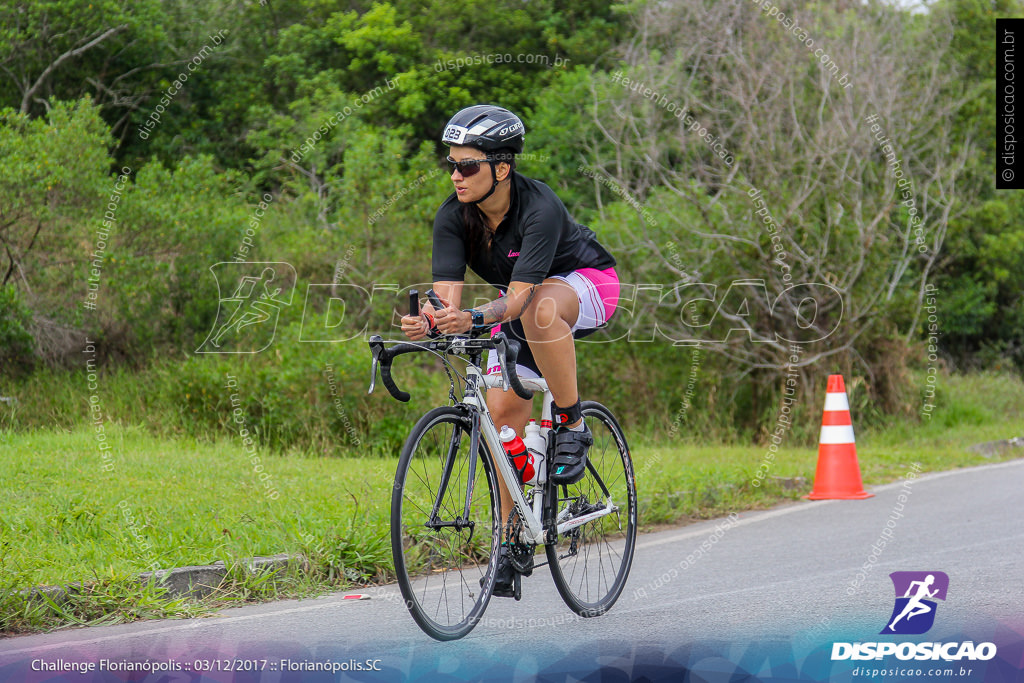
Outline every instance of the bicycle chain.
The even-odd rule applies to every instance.
[[[513,567],[517,572],[528,576],[532,571],[532,561],[534,546],[523,542],[522,537],[524,525],[522,520],[513,509],[510,513],[505,529],[505,535],[509,550],[508,556]]]

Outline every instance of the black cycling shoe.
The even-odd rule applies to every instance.
[[[499,555],[495,571],[496,575],[492,596],[501,597],[514,597],[520,599],[515,588],[519,578],[508,556],[508,547],[504,545],[499,548]],[[479,579],[480,587],[483,588],[485,582],[486,576]]]
[[[558,485],[567,485],[575,483],[582,479],[586,470],[586,454],[594,441],[592,433],[584,422],[584,430],[579,432],[563,427],[556,429],[555,434],[555,454],[553,458],[549,475],[552,482]]]

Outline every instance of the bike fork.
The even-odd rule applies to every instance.
[[[463,431],[456,427],[453,431],[440,482],[427,526],[429,528],[454,527],[458,530],[469,527],[471,539],[475,524],[470,518],[470,508],[473,496],[479,443],[479,415],[472,411],[471,416],[470,443],[470,456],[468,460],[467,486],[464,504],[463,515],[450,522],[446,522],[438,520],[438,513],[448,489],[448,485],[457,459]]]

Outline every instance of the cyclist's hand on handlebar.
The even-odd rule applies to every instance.
[[[401,318],[401,330],[411,341],[418,341],[427,337],[429,329],[429,324],[426,316],[422,314],[418,316],[412,316],[406,315]]]
[[[436,314],[434,306],[428,300],[420,303],[418,306],[420,313],[418,316],[406,315],[401,318],[401,330],[413,341],[417,341],[429,337],[432,327],[436,332],[435,316]]]
[[[442,303],[445,303],[445,308],[433,313],[436,327],[442,334],[462,334],[472,330],[472,318],[471,314],[455,308],[451,306],[449,302],[442,299]]]

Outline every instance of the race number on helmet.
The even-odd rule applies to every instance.
[[[485,152],[491,152],[501,149],[510,149],[517,154],[522,152],[525,133],[525,127],[522,121],[514,114],[506,109],[491,105],[476,105],[464,109],[455,114],[444,128],[442,142],[448,144],[474,147]]]

